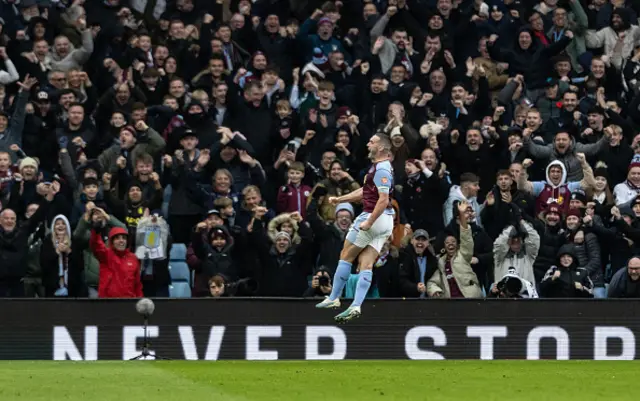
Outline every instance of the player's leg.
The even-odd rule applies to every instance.
[[[347,235],[340,255],[340,259],[334,275],[333,282],[332,291],[329,297],[328,297],[320,303],[315,306],[318,308],[337,308],[341,305],[339,299],[350,276],[353,261],[357,258],[362,249],[362,244],[365,240],[362,233],[358,228],[360,224],[366,216],[359,215],[353,223]]]
[[[347,310],[335,317],[336,321],[341,322],[345,322],[351,320],[360,316],[361,312],[360,308],[369,290],[372,280],[373,275],[372,268],[379,255],[378,250],[371,246],[367,246],[359,255],[359,275],[353,302],[352,303]]]

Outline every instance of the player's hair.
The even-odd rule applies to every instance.
[[[460,181],[461,185],[467,183],[477,183],[480,181],[478,176],[476,174],[470,173],[463,173],[460,177]]]
[[[390,137],[384,134],[380,133],[379,133],[375,135],[377,135],[379,139],[378,145],[388,154],[392,153],[391,152],[392,146]]]
[[[288,169],[289,170],[293,170],[298,171],[304,174],[305,172],[305,167],[303,163],[298,161],[292,163],[291,164]]]

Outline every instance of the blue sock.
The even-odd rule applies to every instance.
[[[351,273],[352,263],[342,260],[340,260],[337,267],[334,277],[332,291],[329,299],[333,301],[341,296],[344,288],[349,278]]]
[[[355,295],[354,299],[351,306],[361,306],[364,300],[371,285],[372,279],[372,270],[362,270],[359,274]]]

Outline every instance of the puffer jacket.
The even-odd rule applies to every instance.
[[[578,260],[578,265],[588,271],[594,287],[604,287],[604,278],[603,269],[601,263],[601,257],[600,246],[596,234],[589,232],[584,232],[584,241],[579,244],[574,242],[574,252]]]
[[[533,224],[540,237],[540,248],[534,266],[535,283],[539,284],[550,266],[554,264],[557,258],[557,253],[560,248],[565,242],[564,230],[559,225],[554,227],[548,226],[543,222],[538,220]]]
[[[454,256],[451,262],[452,271],[459,288],[465,298],[482,298],[482,292],[479,281],[471,266],[471,261],[473,257],[473,251],[474,245],[470,227],[465,228],[460,227],[460,243],[458,251]],[[445,269],[446,255],[440,257],[438,261],[438,269],[427,282],[427,295],[432,296],[438,292],[442,293],[444,298],[450,298],[451,296],[449,284],[446,276]]]
[[[89,243],[91,235],[91,226],[83,217],[78,223],[73,234],[74,251],[82,252],[82,264],[84,267],[84,278],[87,286],[98,289],[99,285],[100,264],[89,247]],[[103,240],[108,243],[108,234],[111,228],[118,227],[126,229],[126,225],[121,222],[116,218],[110,215],[110,219],[101,233]]]
[[[113,238],[118,235],[129,235],[127,229],[116,227],[109,230],[109,247],[106,246],[100,233],[94,230],[91,231],[90,243],[90,247],[100,264],[100,278],[98,292],[99,298],[139,298],[143,296],[140,267],[140,263],[133,252],[131,252],[128,248],[123,251],[118,251],[112,248]]]
[[[548,269],[540,285],[540,292],[543,297],[552,298],[577,298],[584,297],[588,298],[593,297],[592,289],[593,285],[590,279],[587,269],[578,266],[578,260],[576,255],[574,246],[571,244],[566,244],[560,248],[556,258],[557,265],[555,264]],[[569,254],[573,257],[573,264],[567,268],[561,267],[559,262],[560,256]],[[556,271],[560,271],[560,277],[554,280],[553,277]],[[580,283],[583,289],[577,289],[574,283]]]

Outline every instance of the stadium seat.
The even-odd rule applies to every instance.
[[[178,243],[174,243],[172,246],[170,253],[170,261],[177,261],[186,262],[187,248],[185,244]]]
[[[191,288],[188,282],[173,282],[169,287],[170,298],[191,298],[192,293],[191,292]]]
[[[188,283],[190,279],[190,271],[186,262],[182,261],[170,261],[169,266],[169,270],[172,281],[183,281]]]
[[[180,298],[191,297],[191,287],[190,283],[191,275],[187,264],[183,261],[175,261],[171,260],[169,264],[169,270],[172,282],[169,288],[171,297]]]

